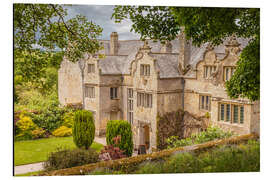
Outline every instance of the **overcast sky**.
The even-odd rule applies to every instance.
[[[120,40],[137,39],[141,36],[137,35],[139,34],[131,33],[130,30],[132,22],[128,20],[123,21],[121,24],[117,23],[116,22],[115,24],[113,19],[111,19],[111,14],[112,16],[114,6],[106,5],[75,5],[71,6],[67,6],[68,12],[68,18],[74,17],[78,14],[80,14],[85,16],[90,20],[91,20],[96,24],[102,27],[103,29],[102,35],[101,39],[104,39],[109,40],[111,32],[117,32]]]

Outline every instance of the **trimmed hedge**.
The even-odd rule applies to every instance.
[[[121,136],[121,140],[120,140],[119,144],[115,145],[116,146],[125,151],[124,154],[128,155],[126,156],[131,156],[133,151],[133,147],[132,132],[130,123],[126,122],[128,121],[120,120],[110,120],[109,122],[108,120],[106,131],[106,141],[108,145],[114,145],[114,144],[113,138],[119,135]]]
[[[77,147],[82,148],[80,147],[84,147],[87,149],[90,147],[94,140],[95,134],[95,127],[92,112],[90,112],[86,110],[79,110],[75,112],[74,123],[72,130],[73,138],[73,140]]]
[[[98,154],[96,151],[96,150],[90,148],[86,150],[84,149],[59,149],[55,152],[50,153],[50,154],[47,161],[44,164],[45,171],[46,170],[54,170],[59,169],[68,168],[85,164],[94,163],[99,161]]]
[[[257,134],[246,134],[248,135],[243,135],[226,139],[217,140],[205,143],[192,146],[181,147],[173,149],[169,149],[149,154],[134,156],[134,157],[119,159],[118,160],[104,161],[96,163],[65,169],[58,170],[49,172],[44,172],[39,175],[47,175],[45,176],[52,175],[50,176],[59,175],[77,175],[88,174],[98,168],[110,168],[117,171],[119,170],[122,172],[127,173],[133,170],[141,163],[147,161],[159,160],[165,158],[170,157],[170,156],[175,154],[189,151],[198,152],[204,151],[218,146],[220,145],[229,144],[238,144],[247,141],[251,139],[257,139],[259,138]]]

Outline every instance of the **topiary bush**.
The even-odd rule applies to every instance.
[[[120,120],[111,120],[109,121],[108,121],[106,129],[106,140],[108,145],[113,145],[114,143],[113,138],[118,136],[119,134],[121,137],[120,143],[116,145],[116,146],[125,151],[124,153],[128,156],[131,156],[133,151],[133,147],[132,132],[130,123],[126,122],[128,121]]]
[[[58,148],[56,152],[54,152],[50,153],[50,154],[47,161],[44,164],[45,171],[46,170],[54,170],[68,168],[76,166],[78,166],[86,164],[98,162],[99,159],[98,154],[95,150],[90,148],[86,150],[84,149],[74,149],[72,150],[68,149],[64,149]]]
[[[80,147],[84,147],[87,149],[90,147],[93,142],[95,135],[95,128],[93,116],[91,112],[84,110],[79,110],[75,112],[74,120],[74,124],[72,129],[73,139],[73,140],[77,147],[82,148]]]
[[[62,126],[52,132],[52,135],[56,137],[62,137],[71,136],[72,134],[72,129],[65,126]]]

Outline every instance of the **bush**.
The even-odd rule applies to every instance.
[[[41,128],[48,132],[52,132],[53,131],[62,125],[63,121],[62,116],[66,110],[63,108],[58,107],[58,103],[52,103],[47,109],[43,111],[39,114],[32,114],[32,116],[34,123],[38,125]]]
[[[15,136],[15,140],[27,140],[32,139],[32,130],[35,130],[37,128],[36,123],[35,125],[29,116],[25,116],[25,114],[23,113],[21,113],[20,118],[17,122],[16,124],[17,128],[17,133],[19,133]]]
[[[38,128],[36,129],[31,132],[33,140],[34,139],[42,138],[46,136],[45,132],[46,131],[41,128]]]
[[[74,125],[72,131],[73,136],[73,140],[77,147],[82,148],[80,147],[84,147],[87,149],[90,147],[93,142],[95,135],[95,127],[92,113],[88,111],[84,110],[79,110],[75,112],[74,121]]]
[[[173,148],[185,146],[196,144],[198,144],[210,141],[217,139],[221,139],[231,137],[233,134],[230,132],[226,132],[221,129],[217,127],[208,127],[205,131],[199,132],[201,133],[192,134],[191,137],[183,139],[180,139],[176,136],[171,136],[171,137],[167,139],[168,147],[169,148]]]
[[[74,112],[70,111],[71,112],[66,112],[63,117],[63,124],[61,125],[68,127],[68,128],[72,128],[74,123]]]
[[[71,167],[78,166],[86,164],[98,162],[98,154],[95,150],[90,148],[86,150],[84,149],[72,149],[74,150],[64,149],[58,148],[56,152],[54,152],[50,153],[50,154],[47,161],[44,164],[44,168],[49,171],[50,170],[62,169]]]
[[[118,136],[119,135],[121,136],[121,140],[118,145],[117,145],[120,149],[126,151],[124,152],[127,156],[131,156],[133,151],[133,146],[132,133],[131,126],[127,121],[121,120],[110,120],[109,122],[108,120],[106,131],[106,140],[108,145],[114,145],[113,138]]]
[[[221,146],[221,147],[215,149],[200,153],[183,153],[172,156],[167,160],[163,163],[157,163],[153,162],[147,163],[139,168],[136,173],[142,174],[157,173],[194,173],[217,172],[256,172],[260,170],[260,146],[258,141],[253,140],[248,142],[248,144],[232,145]]]
[[[65,126],[62,126],[52,132],[52,135],[58,137],[62,137],[71,136],[72,134],[72,129]]]

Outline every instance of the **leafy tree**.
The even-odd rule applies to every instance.
[[[24,70],[24,75],[32,81],[38,80],[42,80],[43,69],[48,63],[48,59],[43,56],[50,51],[54,51],[57,47],[61,53],[62,51],[66,57],[73,62],[76,62],[81,59],[85,59],[85,54],[93,54],[98,51],[101,47],[97,37],[101,35],[102,31],[102,28],[91,21],[88,21],[86,17],[78,15],[75,18],[67,19],[67,11],[63,5],[45,4],[14,4],[14,54],[15,62],[17,58],[27,58],[27,64],[30,66],[21,66]],[[46,52],[40,56],[36,54],[35,46],[39,46],[46,50]],[[83,75],[84,66],[80,66],[81,72]],[[58,65],[58,60],[56,63],[54,58],[50,63],[55,63]],[[82,80],[84,79],[82,75]],[[15,64],[15,66],[19,64]]]
[[[133,22],[131,30],[141,35],[141,39],[149,38],[162,41],[175,39],[182,29],[188,39],[192,39],[194,45],[198,46],[205,42],[209,42],[213,45],[218,45],[222,43],[225,38],[235,34],[238,37],[249,38],[249,44],[243,51],[237,67],[236,72],[231,80],[226,83],[227,91],[230,97],[235,98],[241,96],[249,98],[251,100],[258,100],[260,96],[260,59],[259,55],[260,25],[260,10],[255,8],[197,8],[191,7],[187,8],[181,7],[167,7],[135,6],[116,6],[112,15],[116,22],[120,22],[124,19],[128,18]],[[249,73],[241,73],[245,67],[249,69]],[[256,76],[250,74],[252,73],[256,74]]]
[[[65,50],[65,54],[68,58],[74,62],[81,58],[83,58],[85,53],[94,53],[100,48],[100,44],[96,38],[101,35],[102,29],[101,27],[88,20],[85,16],[78,15],[74,18],[66,20],[67,12],[63,5],[43,4],[14,4],[14,48],[24,51],[25,50],[29,51],[32,50],[34,45],[37,45],[47,49],[45,50],[55,50],[56,47],[60,48],[60,50]]]

